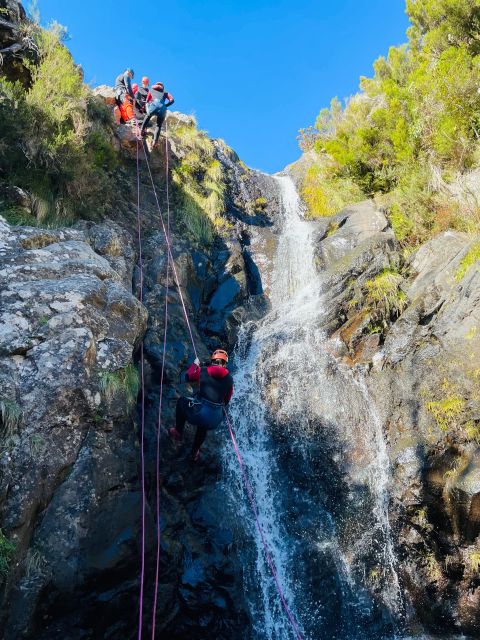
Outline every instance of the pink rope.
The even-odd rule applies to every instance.
[[[155,588],[153,608],[152,631],[152,640],[155,640],[156,628],[156,620],[158,597],[159,579],[161,540],[160,509],[160,443],[162,419],[163,391],[167,339],[168,317],[168,301],[169,289],[170,263],[167,255],[164,325],[163,347],[160,388],[159,395],[159,403],[157,433],[156,470],[156,495],[157,517],[157,548],[156,563]],[[166,173],[167,205],[167,234],[169,237],[170,231],[170,212],[169,189],[169,168],[168,145],[168,130],[166,125],[165,151],[166,155]]]
[[[303,640],[300,631],[293,615],[288,605],[282,588],[278,576],[273,559],[269,550],[263,529],[261,525],[257,506],[252,487],[234,434],[233,427],[225,408],[224,412],[231,438],[240,467],[244,483],[251,506],[253,511],[256,524],[263,546],[265,555],[277,588],[285,612],[298,640]]]
[[[145,385],[143,340],[140,349],[141,389],[141,491],[142,495],[141,540],[141,568],[138,629],[138,640],[142,639],[143,615],[144,586],[145,574],[145,516],[146,506],[145,483],[145,454],[144,450],[145,428]],[[137,220],[138,236],[140,279],[139,300],[143,304],[143,259],[141,225],[140,200],[140,176],[139,153],[139,143],[137,139],[136,152],[137,184]]]
[[[152,173],[148,159],[147,152],[145,151],[146,162],[150,178],[152,184],[152,188],[158,209],[163,230],[166,241],[169,258],[171,263],[175,281],[179,294],[182,306],[194,353],[197,359],[198,355],[192,329],[190,323],[184,299],[182,292],[176,267],[173,256],[172,248],[168,232],[167,232],[154,182]]]

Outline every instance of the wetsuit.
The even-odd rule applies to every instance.
[[[173,96],[164,90],[163,85],[157,82],[150,90],[147,96],[146,105],[147,116],[142,125],[142,135],[148,126],[152,117],[157,116],[156,125],[154,130],[153,147],[157,144],[160,134],[162,125],[166,117],[168,107],[174,104],[174,100]]]
[[[115,83],[115,98],[119,107],[125,100],[128,95],[134,100],[134,97],[130,75],[125,72],[117,76]]]
[[[181,436],[186,422],[197,426],[192,450],[192,454],[198,451],[206,438],[207,431],[217,428],[223,420],[223,409],[229,402],[233,394],[233,379],[226,368],[216,365],[211,365],[207,367],[202,367],[192,364],[185,376],[186,382],[199,382],[200,386],[198,393],[193,399],[182,397],[177,401],[176,416],[176,429]]]
[[[148,94],[150,89],[144,87],[140,87],[135,95],[135,108],[137,113],[143,116],[146,112],[146,103]]]

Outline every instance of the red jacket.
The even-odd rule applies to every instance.
[[[211,365],[207,367],[200,367],[193,363],[188,370],[185,377],[188,382],[200,382],[200,396],[215,403],[219,403],[228,404],[232,397],[234,389],[233,384],[233,379],[229,372],[226,368],[216,365]]]

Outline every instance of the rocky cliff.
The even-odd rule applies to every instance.
[[[405,605],[414,609],[414,616],[408,615],[415,631],[415,619],[424,629],[440,633],[460,631],[475,637],[479,629],[480,576],[478,569],[480,524],[478,506],[480,498],[479,433],[480,396],[478,382],[480,355],[479,321],[480,275],[478,259],[478,239],[453,231],[443,232],[406,257],[399,246],[384,214],[370,201],[351,207],[319,224],[317,247],[317,264],[326,299],[327,326],[333,341],[335,357],[362,372],[383,425],[391,467],[389,512],[398,564],[398,575],[406,594]]]
[[[47,638],[134,637],[138,596],[140,517],[138,391],[138,347],[143,340],[145,357],[146,401],[147,585],[152,585],[155,524],[155,454],[163,328],[166,254],[165,243],[143,155],[140,174],[144,280],[143,305],[138,300],[140,283],[134,201],[126,203],[116,219],[97,224],[80,222],[70,228],[11,227],[2,218],[0,251],[2,308],[0,398],[2,437],[0,491],[2,535],[14,544],[4,555],[10,569],[2,575],[2,625],[5,639],[24,637]],[[162,556],[158,632],[168,638],[203,638],[207,627],[217,638],[241,637],[247,614],[242,613],[241,579],[232,531],[222,521],[221,508],[215,488],[220,471],[215,438],[208,444],[202,464],[193,469],[187,462],[188,444],[177,452],[164,436],[173,419],[176,398],[184,390],[178,378],[193,357],[175,283],[170,281],[168,342],[165,379],[166,388],[161,449]],[[172,239],[177,267],[202,359],[219,343],[232,348],[243,319],[260,314],[266,302],[258,269],[250,254],[271,253],[271,217],[276,209],[278,195],[269,177],[248,170],[223,143],[213,143],[226,185],[225,227],[208,246],[191,240],[174,215]],[[173,136],[167,145],[164,137],[159,151],[150,157],[163,207],[165,203],[165,160],[168,153],[171,167],[179,166],[187,151]],[[137,152],[134,131],[123,126],[115,132],[115,142],[128,172]],[[173,114],[168,127],[195,126],[190,119]],[[150,611],[152,592],[147,587],[145,612]],[[254,204],[261,197],[261,208]]]

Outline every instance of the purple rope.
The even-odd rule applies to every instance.
[[[141,520],[142,524],[141,541],[141,569],[138,630],[138,640],[142,639],[143,613],[144,587],[145,571],[145,513],[146,507],[145,484],[145,456],[144,447],[145,425],[145,385],[143,340],[140,349],[141,387],[141,481],[142,503],[142,516]],[[139,143],[137,139],[136,152],[137,178],[137,220],[138,236],[140,279],[139,300],[143,304],[143,260],[140,203],[140,176],[139,153]]]
[[[162,226],[166,241],[169,258],[171,263],[175,281],[178,289],[183,310],[193,349],[196,358],[198,358],[193,332],[189,321],[188,314],[184,300],[173,255],[170,239],[166,228],[154,182],[152,172],[146,151],[145,153],[146,162],[152,185],[152,188],[159,213]],[[168,178],[167,183],[168,185]]]
[[[160,443],[162,419],[163,391],[167,338],[168,316],[168,301],[169,289],[170,263],[167,256],[166,275],[165,308],[164,323],[163,352],[162,356],[161,377],[159,397],[159,403],[157,433],[156,470],[156,495],[157,517],[157,549],[156,562],[155,589],[153,609],[152,632],[152,640],[155,640],[156,628],[156,620],[158,597],[160,560],[161,542],[160,509]],[[167,214],[167,233],[168,237],[170,233],[170,212],[169,189],[169,169],[168,146],[168,130],[166,125],[165,151],[166,156]]]
[[[273,559],[272,559],[260,520],[253,490],[247,474],[245,466],[233,431],[233,427],[226,410],[224,409],[226,420],[232,441],[242,474],[244,483],[254,515],[258,531],[264,548],[264,552],[277,588],[281,601],[289,621],[295,633],[298,640],[303,640],[300,631],[293,615],[289,608],[282,588],[278,576]]]

